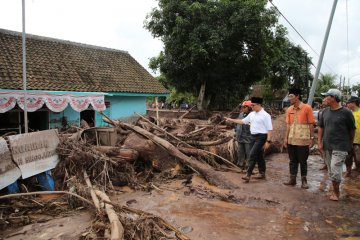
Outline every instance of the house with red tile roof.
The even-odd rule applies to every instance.
[[[146,114],[146,98],[150,96],[168,96],[168,91],[144,68],[127,52],[119,50],[27,34],[26,39],[26,68],[27,90],[23,92],[22,67],[22,40],[21,33],[7,30],[0,29],[0,134],[2,129],[7,131],[11,129],[21,132],[23,124],[23,112],[25,108],[28,113],[29,128],[33,130],[41,130],[79,124],[82,118],[94,126],[105,126],[99,111],[103,111],[113,119],[120,119],[130,117],[135,113]]]

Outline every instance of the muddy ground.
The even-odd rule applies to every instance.
[[[339,202],[331,202],[327,196],[330,186],[326,171],[319,170],[323,165],[322,161],[318,155],[313,155],[309,158],[308,177],[310,189],[306,190],[300,188],[300,182],[294,187],[283,186],[282,182],[286,181],[288,176],[288,156],[284,154],[274,154],[267,158],[267,180],[253,180],[247,184],[242,183],[241,178],[244,174],[229,172],[225,173],[226,177],[239,186],[235,191],[223,190],[210,186],[202,179],[194,175],[191,179],[178,179],[169,181],[159,186],[157,190],[149,192],[133,191],[128,188],[123,188],[122,192],[110,196],[113,202],[148,211],[162,217],[180,229],[192,239],[207,240],[221,239],[225,240],[242,239],[360,239],[360,176],[353,175],[351,179],[346,179],[342,185],[342,196]],[[5,239],[77,239],[91,227],[89,214],[83,209],[65,217],[61,217],[50,220],[46,218],[38,223],[26,226],[19,229],[10,229],[0,234]]]

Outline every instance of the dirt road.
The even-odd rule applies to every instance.
[[[316,155],[309,157],[309,182],[310,188],[306,190],[300,188],[300,183],[295,187],[288,187],[281,184],[288,178],[288,160],[286,154],[275,154],[266,160],[268,164],[267,180],[252,181],[248,184],[242,183],[241,178],[242,174],[230,173],[225,175],[240,187],[236,190],[229,192],[208,186],[203,180],[197,177],[193,177],[190,187],[185,186],[183,181],[177,180],[158,187],[161,189],[150,193],[140,192],[130,192],[112,197],[112,201],[127,205],[157,214],[185,231],[191,239],[213,240],[218,239],[228,240],[239,239],[360,239],[360,176],[355,177],[352,181],[346,180],[343,185],[341,201],[337,203],[328,200],[326,195],[329,189],[330,182],[325,171],[318,170],[322,167],[322,160]],[[218,195],[225,197],[227,201],[220,200]]]

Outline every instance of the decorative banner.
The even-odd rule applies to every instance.
[[[97,111],[104,111],[106,108],[105,103],[104,96],[94,96],[89,100],[91,100],[91,104],[94,110]]]
[[[21,175],[21,171],[20,170],[12,160],[11,158],[11,154],[8,148],[7,143],[3,138],[0,138],[0,190],[15,182]]]
[[[47,108],[54,112],[60,112],[64,110],[68,105],[68,99],[64,97],[60,96],[53,95],[55,96],[49,96],[47,99],[46,104]]]
[[[0,113],[3,113],[8,111],[15,107],[16,103],[16,98],[10,95],[4,95],[0,94]]]
[[[72,107],[75,111],[80,112],[87,109],[90,103],[90,100],[86,97],[78,97],[76,98],[72,98],[70,102],[71,107]]]
[[[56,130],[52,129],[53,130],[48,130],[24,134],[13,135],[8,137],[9,138],[10,146],[14,161],[16,162],[19,167],[21,171],[22,177],[24,179],[43,172],[52,169],[56,166],[59,161],[59,158],[56,152],[56,149],[59,143],[58,135]]]
[[[44,105],[45,99],[43,96],[40,96],[26,95],[27,108],[26,109],[29,112],[34,112],[39,109]],[[17,102],[20,108],[23,110],[25,109],[25,97],[23,96],[22,96],[17,99]]]
[[[26,110],[29,112],[33,112],[43,107],[44,104],[46,104],[47,108],[54,112],[60,112],[64,110],[70,102],[70,105],[75,111],[80,112],[87,109],[91,105],[95,111],[104,111],[106,108],[104,99],[104,95],[99,95],[79,96],[68,94],[58,94],[36,93],[26,93]],[[23,111],[25,108],[25,92],[0,92],[0,114],[8,111],[15,107],[16,103]]]

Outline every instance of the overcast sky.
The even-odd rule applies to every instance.
[[[162,49],[162,44],[158,39],[153,39],[151,35],[143,26],[146,14],[150,12],[152,8],[157,6],[157,0],[30,0],[26,0],[26,32],[32,34],[122,50],[127,51],[142,65],[148,69],[149,58],[157,55]],[[360,11],[360,0],[339,0],[324,59],[324,63],[321,69],[321,73],[332,73],[349,77],[352,83],[360,82],[360,19],[358,15]],[[318,53],[320,52],[333,1],[334,0],[273,0],[273,2]],[[21,0],[0,0],[0,28],[18,31],[22,31]],[[318,55],[311,50],[290,27],[281,16],[280,21],[288,28],[290,40],[300,45],[309,52],[313,59],[314,65],[318,63]],[[349,43],[347,48],[346,2],[348,3]]]

